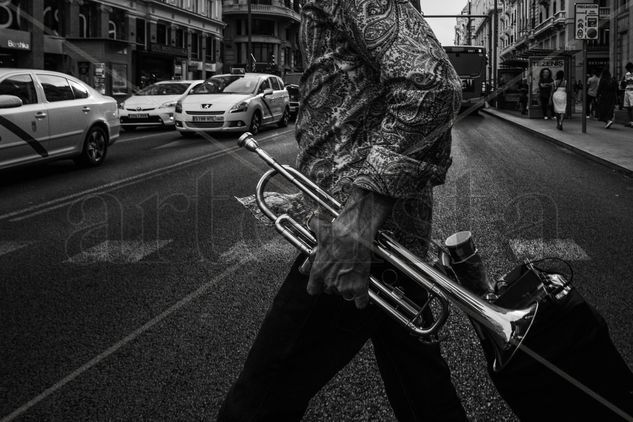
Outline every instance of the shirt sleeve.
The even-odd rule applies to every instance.
[[[428,183],[435,185],[443,183],[447,170],[451,163],[450,155],[451,131],[455,116],[461,104],[461,82],[442,47],[421,15],[407,0],[375,0],[371,1],[341,1],[342,29],[354,47],[375,70],[380,76],[380,81],[385,93],[386,112],[379,129],[368,134],[371,150],[354,182],[356,186],[396,198],[416,198]]]

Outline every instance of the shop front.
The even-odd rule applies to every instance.
[[[135,80],[137,88],[142,88],[156,82],[164,80],[181,79],[185,79],[187,74],[187,50],[183,48],[163,45],[151,42],[149,51],[138,51],[135,53],[136,61]]]
[[[32,46],[32,37],[30,32],[10,29],[3,29],[0,32],[0,67],[30,67],[27,64],[31,54]]]

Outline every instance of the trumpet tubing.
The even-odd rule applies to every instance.
[[[379,277],[372,274],[369,281],[369,294],[370,300],[402,324],[414,334],[423,337],[435,336],[448,319],[450,302],[459,308],[478,324],[494,343],[496,359],[493,366],[496,371],[501,370],[510,360],[528,333],[538,309],[538,303],[523,309],[507,309],[491,304],[448,277],[440,271],[426,263],[386,233],[380,230],[373,245],[373,252],[392,267],[405,275],[428,292],[429,298],[424,304],[418,304],[408,298],[401,290],[386,283]],[[264,196],[267,183],[275,176],[280,175],[292,183],[300,190],[336,218],[342,206],[338,201],[301,173],[292,167],[281,164],[259,147],[257,142],[248,131],[239,138],[238,145],[257,154],[271,167],[259,180],[256,190],[256,201],[262,212],[273,221],[278,232],[304,254],[309,255],[317,243],[317,239],[311,231],[286,214],[278,216],[267,206]],[[422,314],[432,301],[439,304],[439,312],[430,326],[424,326]]]

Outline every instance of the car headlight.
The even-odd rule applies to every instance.
[[[178,113],[182,113],[182,104],[179,100],[175,105],[175,112]]]
[[[242,102],[233,106],[230,110],[231,113],[244,112],[246,112],[248,108],[248,103],[246,102]]]
[[[174,107],[176,106],[176,102],[172,101],[168,102],[166,102],[160,105],[158,108],[169,108]]]

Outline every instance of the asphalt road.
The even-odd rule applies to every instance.
[[[70,161],[2,173],[0,181],[0,325],[0,420],[211,420],[238,371],[294,252],[271,228],[260,226],[234,198],[250,195],[266,166],[248,152],[235,149],[236,136],[182,139],[173,131],[140,131],[125,135],[111,150],[103,168],[77,170]],[[628,364],[633,367],[633,287],[630,283],[633,216],[632,180],[523,132],[490,116],[471,116],[459,122],[454,131],[453,164],[446,185],[436,189],[435,237],[441,240],[457,230],[471,230],[492,276],[499,276],[526,257],[559,256],[572,262],[575,286],[607,319],[615,342]],[[313,399],[304,421],[394,421],[369,345]],[[442,344],[458,390],[470,415],[480,421],[514,420],[486,378],[479,343],[464,317],[454,309]],[[296,148],[290,128],[269,129],[256,136],[270,153],[285,163],[293,163]]]

